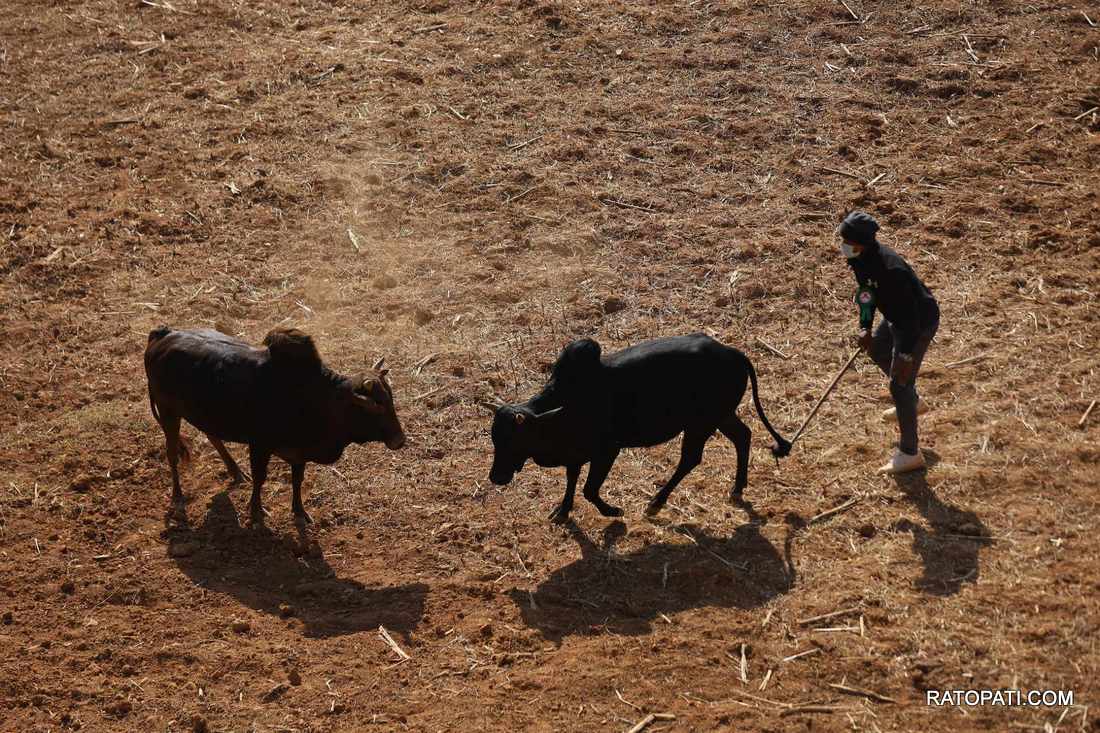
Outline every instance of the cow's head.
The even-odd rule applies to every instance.
[[[352,381],[352,414],[351,425],[353,440],[358,443],[375,442],[383,442],[388,448],[396,450],[404,446],[406,438],[397,416],[391,387],[386,378],[389,370],[384,367],[384,359],[379,359],[367,374]]]
[[[559,408],[538,414],[525,407],[508,405],[496,402],[481,404],[494,413],[491,435],[494,447],[494,456],[489,478],[493,484],[500,486],[510,483],[516,473],[522,469],[526,461],[532,456],[538,439],[540,422],[560,412],[563,408]]]

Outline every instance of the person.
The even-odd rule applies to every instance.
[[[900,435],[897,450],[890,461],[879,469],[879,473],[900,474],[925,467],[925,459],[919,448],[917,416],[927,411],[925,403],[919,399],[915,384],[923,358],[939,326],[940,311],[933,294],[898,253],[879,242],[876,235],[880,225],[867,213],[855,211],[846,216],[837,231],[841,238],[840,248],[858,283],[856,302],[860,309],[860,332],[856,339],[859,346],[890,379],[890,392],[895,406],[883,414],[884,419],[896,418]],[[875,309],[882,314],[883,320],[872,330]]]

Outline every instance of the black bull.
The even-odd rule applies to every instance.
[[[790,444],[769,424],[758,396],[756,371],[743,353],[702,334],[650,340],[602,358],[599,344],[589,338],[568,344],[554,364],[551,379],[540,393],[525,403],[513,405],[495,404],[492,431],[494,458],[489,479],[496,485],[508,484],[529,458],[543,467],[567,467],[567,486],[563,499],[550,518],[560,524],[568,519],[582,465],[591,463],[582,494],[605,516],[622,516],[622,510],[602,500],[599,491],[622,448],[655,446],[684,433],[680,461],[669,481],[651,498],[645,514],[657,514],[681,480],[701,462],[705,443],[718,430],[734,443],[738,462],[732,494],[740,497],[747,483],[751,430],[735,413],[751,379],[755,407],[759,417],[776,442],[771,451],[777,458],[790,454]]]

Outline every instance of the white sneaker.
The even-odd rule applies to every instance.
[[[926,463],[923,453],[919,451],[914,455],[908,454],[903,452],[899,449],[895,453],[890,462],[882,466],[878,470],[879,474],[895,475],[914,471],[925,467]]]
[[[882,420],[888,422],[896,420],[897,410],[895,406],[886,410],[882,414]],[[923,400],[918,398],[917,407],[917,415],[920,416],[930,411],[931,407]]]

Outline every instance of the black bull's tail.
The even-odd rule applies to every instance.
[[[164,426],[153,394],[152,385],[152,380],[148,373],[148,352],[146,356],[147,381],[149,398],[152,414],[159,425]],[[170,333],[170,329],[165,326],[161,326],[152,330],[149,335],[148,340],[147,347]]]
[[[147,383],[149,399],[152,414],[157,423],[161,426],[163,430],[167,431],[165,424],[161,417],[156,400],[153,394],[152,381],[147,371]],[[177,435],[180,459],[185,464],[190,463],[191,453],[190,448],[186,439],[178,435],[178,423],[175,429]],[[170,329],[163,326],[157,328],[150,332],[148,343],[151,344],[170,333]]]
[[[758,386],[757,375],[750,359],[745,355],[745,362],[751,383],[753,400],[758,415],[766,428],[777,442],[771,449],[773,456],[779,458],[789,456],[791,449],[791,443],[782,437],[773,427],[768,420],[758,395]]]

